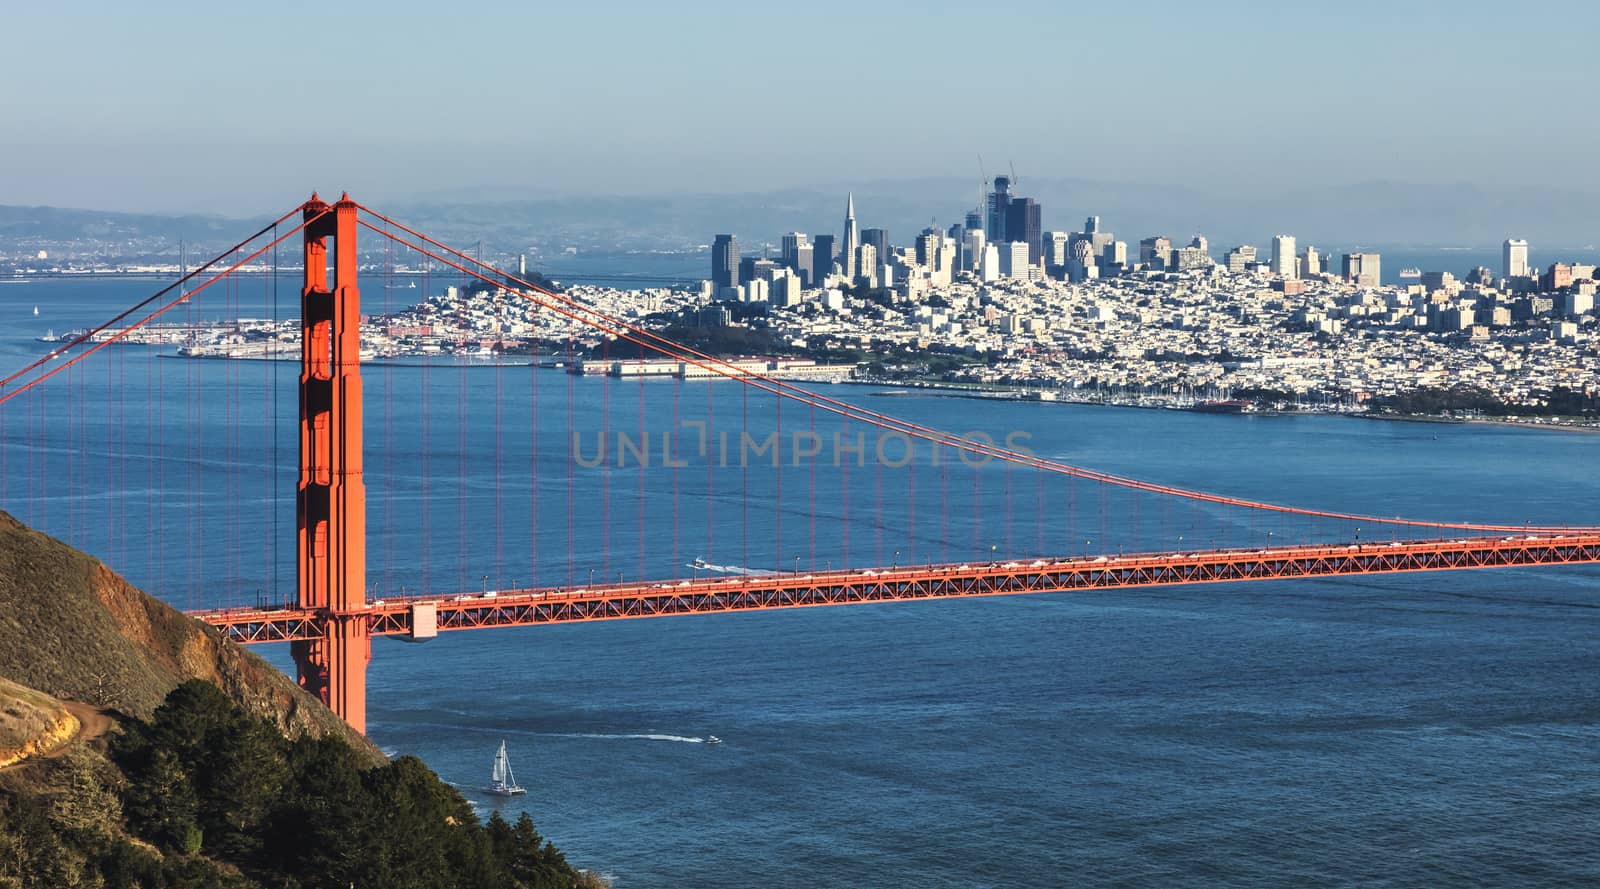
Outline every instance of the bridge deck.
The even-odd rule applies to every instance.
[[[433,606],[439,631],[615,619],[897,601],[1385,573],[1589,563],[1600,563],[1600,533],[1485,538],[1142,554],[980,564],[913,566],[884,570],[852,570],[597,586],[575,589],[547,588],[458,595],[388,598],[342,616],[366,619],[371,635],[412,635],[417,606]],[[320,639],[331,613],[288,607],[277,609],[237,609],[190,612],[243,644]]]

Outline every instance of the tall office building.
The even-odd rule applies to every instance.
[[[1242,273],[1246,271],[1248,265],[1254,264],[1256,260],[1257,248],[1252,245],[1240,245],[1225,253],[1225,263],[1227,270],[1231,273]]]
[[[939,249],[943,241],[943,235],[935,228],[930,227],[922,232],[917,238],[914,245],[915,249],[916,261],[921,265],[931,270],[935,267]]]
[[[984,223],[983,214],[978,210],[968,211],[965,220],[964,227],[967,232],[978,230],[984,230]]]
[[[1321,276],[1323,261],[1321,256],[1314,246],[1308,245],[1302,255],[1300,262],[1301,277],[1306,278]]]
[[[812,270],[808,255],[806,263],[802,264],[802,248],[809,248],[809,236],[801,231],[783,234],[781,242],[780,260],[783,266],[805,277],[809,277]]]
[[[826,279],[832,272],[835,262],[835,236],[830,234],[816,235],[813,239],[813,272],[811,282],[811,287],[822,286]]]
[[[718,234],[715,238],[712,250],[712,281],[714,298],[721,298],[722,288],[738,287],[739,283],[739,264],[740,256],[736,237],[731,234]]]
[[[1139,262],[1146,267],[1158,269],[1163,269],[1167,266],[1172,249],[1172,243],[1169,238],[1157,236],[1143,239],[1140,243],[1140,255]]]
[[[1008,177],[1000,176],[993,180],[993,190],[989,193],[985,224],[986,239],[991,243],[1003,243],[1008,240],[1006,228],[1007,216],[1011,202],[1010,187],[1011,182]]]
[[[856,220],[853,199],[853,192],[847,199],[847,210],[844,223],[844,230],[841,245],[840,261],[846,279],[853,281],[857,276],[859,271],[856,267],[856,249],[860,244],[860,238]]]
[[[1025,280],[1029,278],[1029,269],[1032,264],[1029,257],[1029,248],[1025,241],[1014,241],[1004,246],[1000,254],[1002,266],[1002,274],[1008,277],[1021,279]]]
[[[758,279],[769,280],[773,273],[784,268],[780,263],[762,256],[742,256],[739,261],[738,281],[742,285]]]
[[[1031,198],[1015,197],[1011,201],[1006,213],[1005,230],[1009,241],[1027,243],[1029,250],[1029,264],[1038,264],[1042,256],[1041,207]]]
[[[1277,235],[1272,238],[1271,269],[1272,273],[1282,279],[1292,279],[1298,277],[1296,249],[1296,238],[1288,235]]]
[[[1094,277],[1098,277],[1098,269],[1094,252],[1092,241],[1087,239],[1080,239],[1072,243],[1067,267],[1069,281],[1078,282]]]
[[[997,245],[991,243],[983,245],[982,257],[978,264],[979,275],[984,282],[991,282],[1001,278],[1000,255]]]
[[[875,254],[880,264],[886,261],[889,256],[889,243],[886,229],[880,228],[868,228],[861,231],[861,244],[871,244],[875,250]]]
[[[1354,254],[1345,254],[1343,258],[1343,272],[1346,280],[1361,287],[1375,287],[1380,285],[1381,278],[1380,255],[1375,253],[1356,253]]]
[[[961,271],[967,268],[964,257],[964,247],[966,230],[964,224],[953,224],[947,229],[946,236],[955,246],[951,269],[952,273]]]
[[[1061,231],[1045,232],[1042,238],[1043,254],[1043,264],[1047,271],[1054,269],[1064,269],[1069,259],[1069,251],[1072,240],[1072,233]]]
[[[875,287],[880,286],[878,272],[880,262],[875,246],[866,242],[857,247],[856,251],[855,264],[858,279],[869,287]]]
[[[985,231],[981,228],[974,228],[966,230],[964,241],[962,245],[963,267],[970,271],[981,274],[987,245]]]
[[[1190,245],[1176,250],[1172,252],[1174,271],[1186,271],[1198,269],[1209,269],[1215,264],[1209,255],[1207,239],[1197,234],[1191,241]]]
[[[792,262],[800,246],[809,244],[809,235],[802,232],[790,232],[781,236],[780,261],[787,266]]]
[[[1509,239],[1504,242],[1503,249],[1503,268],[1504,276],[1508,278],[1530,277],[1528,242],[1522,239]]]
[[[939,246],[936,257],[935,270],[941,285],[949,285],[953,279],[954,274],[958,269],[959,262],[958,258],[959,250],[957,241],[948,237],[943,237]]]

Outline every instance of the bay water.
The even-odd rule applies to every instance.
[[[1576,567],[1389,576],[876,605],[449,633],[423,645],[374,640],[368,734],[389,752],[418,755],[484,812],[527,813],[577,863],[612,875],[619,887],[979,886],[1594,885],[1600,865],[1592,838],[1600,785],[1600,569]],[[846,453],[843,468],[720,462],[685,445],[684,420],[719,416],[739,433],[855,432],[828,414],[748,397],[734,384],[616,383],[444,361],[367,369],[370,581],[376,596],[396,593],[695,576],[692,560],[778,571],[1111,551],[1261,544],[1303,533],[1376,540],[1390,530],[1296,527],[1149,501],[918,453],[908,467]],[[17,398],[0,414],[6,509],[82,546],[180,607],[282,599],[293,578],[293,364],[177,360],[131,346],[44,386],[44,403]],[[943,429],[1025,433],[1031,450],[1101,470],[1246,497],[1347,511],[1455,520],[1600,524],[1600,438],[1579,433],[1322,417],[1246,417],[967,399],[850,385],[816,390]],[[100,321],[154,287],[104,280],[0,285],[0,356],[8,372],[44,349],[31,337]],[[685,467],[575,463],[569,441],[588,449],[618,431],[672,434]],[[478,792],[502,738],[528,795],[503,802]],[[270,315],[272,293],[243,284],[227,311]],[[50,424],[72,402],[92,404],[64,426]],[[259,650],[289,671],[286,649]]]

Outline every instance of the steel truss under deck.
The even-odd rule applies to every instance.
[[[501,591],[485,595],[425,596],[383,600],[340,615],[294,608],[194,612],[194,616],[222,629],[233,640],[246,644],[320,639],[326,637],[328,620],[362,618],[370,635],[431,635],[431,630],[448,631],[556,623],[884,602],[1390,573],[1600,563],[1600,535],[1574,534],[1152,554],[999,563],[919,566],[880,571],[841,571],[657,583]],[[415,624],[420,613],[431,626],[425,630]]]

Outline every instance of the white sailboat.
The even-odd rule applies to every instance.
[[[525,789],[516,783],[507,755],[505,743],[503,739],[495,757],[491,775],[491,782],[485,790],[491,794],[501,796],[509,796],[525,794]]]

